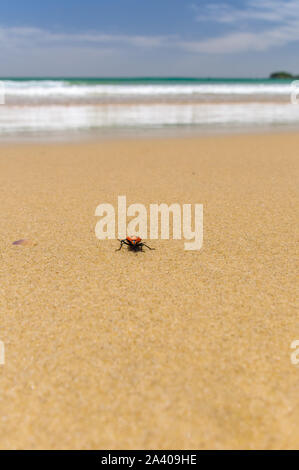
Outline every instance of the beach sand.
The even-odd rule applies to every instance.
[[[241,449],[278,449],[299,448],[299,367],[291,363],[291,342],[299,338],[299,321],[296,306],[296,237],[298,233],[298,162],[299,134],[105,141],[70,144],[13,144],[0,147],[0,183],[1,205],[0,230],[0,338],[5,344],[5,364],[0,366],[1,383],[0,412],[0,448],[5,449]],[[149,240],[156,251],[135,254],[127,251],[116,252],[118,241],[99,241],[95,236],[95,208],[103,201],[117,206],[117,195],[127,195],[127,203],[204,203],[204,245],[200,251],[184,252],[184,240]],[[33,242],[25,246],[14,246],[11,242],[24,238]]]

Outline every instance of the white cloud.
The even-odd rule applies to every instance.
[[[291,42],[299,41],[299,0],[249,0],[243,8],[236,8],[224,3],[216,3],[208,5],[205,9],[200,11],[196,8],[197,15],[195,20],[202,22],[220,23],[230,28],[229,32],[220,36],[212,37],[204,40],[184,42],[186,48],[195,52],[212,53],[229,53],[249,51],[256,51],[267,50],[274,47],[283,46]]]
[[[283,1],[279,0],[248,0],[242,8],[237,8],[223,2],[217,3],[212,3],[206,6],[205,9],[199,9],[195,4],[196,17],[197,21],[209,21],[223,23],[238,23],[244,21],[259,20],[265,22],[283,23],[285,21],[292,21],[294,17],[298,19],[299,15],[299,5],[298,0],[287,0]]]
[[[57,45],[57,43],[76,45],[77,44],[99,45],[124,44],[139,47],[158,47],[170,41],[172,37],[168,36],[152,36],[130,35],[114,35],[94,32],[74,33],[63,33],[44,30],[39,28],[29,27],[0,27],[0,45],[12,41],[15,45],[19,44],[21,46],[34,44],[35,45],[50,44]]]

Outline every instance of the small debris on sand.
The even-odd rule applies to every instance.
[[[16,241],[15,241],[11,244],[15,245],[30,246],[35,246],[37,243],[31,240],[27,239],[21,239]]]

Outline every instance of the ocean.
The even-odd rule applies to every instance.
[[[186,78],[146,78],[7,78],[1,79],[2,103],[0,107],[0,139],[10,137],[75,135],[92,133],[94,135],[112,135],[120,133],[133,135],[169,131],[175,133],[187,131],[196,134],[211,132],[224,132],[269,129],[299,129],[299,105],[292,104],[291,95],[297,90],[296,83],[288,80],[254,79],[208,79]]]

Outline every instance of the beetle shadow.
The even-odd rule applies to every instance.
[[[138,253],[136,252],[141,252],[145,253],[145,249],[144,251],[142,246],[127,246],[127,249],[128,251]]]

